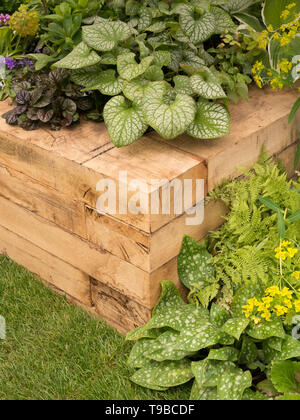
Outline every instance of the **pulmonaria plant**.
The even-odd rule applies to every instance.
[[[33,130],[45,124],[50,125],[51,129],[56,130],[60,128],[69,126],[79,121],[80,114],[90,112],[95,108],[95,103],[91,96],[81,93],[81,88],[73,83],[70,79],[70,74],[67,70],[57,69],[49,73],[44,71],[38,72],[30,72],[19,80],[13,80],[10,87],[14,92],[16,107],[10,111],[3,115],[9,125],[17,125],[27,130]]]
[[[257,2],[250,0],[238,0],[225,2],[217,0],[197,1],[173,1],[144,0],[140,2],[129,0],[125,2],[118,2],[117,19],[111,10],[103,9],[102,17],[97,17],[92,25],[82,26],[82,42],[67,56],[56,63],[56,67],[71,69],[73,81],[84,86],[86,90],[96,90],[107,97],[111,96],[104,108],[104,118],[110,135],[115,145],[119,147],[131,144],[143,135],[149,127],[155,130],[165,139],[171,139],[184,133],[199,139],[211,139],[226,135],[229,131],[229,112],[222,102],[226,97],[226,92],[223,88],[221,74],[214,65],[214,57],[207,52],[206,45],[212,37],[216,37],[225,32],[234,32],[238,29],[231,16]]]

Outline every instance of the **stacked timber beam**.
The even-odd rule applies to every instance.
[[[99,214],[96,209],[96,203],[99,196],[97,185],[101,179],[111,179],[121,187],[120,172],[127,171],[128,182],[134,179],[145,180],[148,184],[153,179],[164,179],[168,181],[191,179],[205,179],[206,192],[224,180],[240,175],[238,168],[250,166],[256,162],[263,144],[269,153],[280,157],[291,175],[300,120],[299,113],[292,124],[288,125],[288,114],[298,94],[294,91],[279,93],[253,88],[250,94],[250,100],[231,107],[232,121],[231,134],[221,139],[200,142],[185,135],[173,141],[165,141],[152,132],[128,148],[116,149],[111,142],[104,124],[85,122],[76,127],[55,132],[45,129],[27,132],[18,127],[7,126],[4,119],[0,119],[0,252],[7,255],[36,274],[51,286],[64,293],[71,299],[104,318],[110,324],[120,331],[125,332],[147,321],[160,293],[160,281],[172,279],[179,287],[176,260],[184,233],[201,241],[209,231],[217,228],[222,222],[226,209],[220,202],[211,203],[206,207],[204,221],[200,226],[186,226],[186,214],[155,215],[147,214]],[[0,115],[10,109],[8,102],[0,103]],[[144,194],[153,194],[149,187]]]

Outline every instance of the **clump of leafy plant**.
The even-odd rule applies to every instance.
[[[172,282],[162,282],[162,297],[154,309],[152,319],[146,324],[129,333],[126,339],[136,341],[129,359],[129,366],[138,369],[131,378],[135,383],[153,389],[162,390],[194,380],[191,392],[191,399],[229,399],[298,399],[297,369],[300,358],[299,324],[300,316],[300,206],[299,183],[288,181],[279,168],[262,154],[261,160],[252,171],[245,172],[244,178],[227,184],[214,193],[212,199],[222,199],[228,204],[229,210],[225,223],[219,231],[213,232],[207,240],[201,244],[192,238],[185,236],[178,260],[178,273],[181,281],[190,291],[187,305],[182,300]],[[295,375],[289,387],[278,379],[280,372],[279,363],[289,367],[289,376]]]
[[[11,84],[11,90],[13,88],[15,108],[3,115],[7,123],[13,125],[17,125],[27,130],[33,130],[45,124],[49,125],[51,129],[56,130],[60,128],[69,126],[79,121],[80,114],[84,113],[88,116],[95,115],[95,99],[92,95],[82,94],[80,86],[75,85],[71,80],[69,71],[60,69],[57,69],[49,73],[44,71],[36,72],[30,72],[19,80],[13,80]]]
[[[200,1],[173,1],[144,0],[140,2],[129,0],[115,3],[115,16],[109,6],[114,5],[113,1],[108,2],[103,8],[101,17],[97,17],[92,25],[82,26],[82,42],[67,56],[55,64],[58,68],[67,68],[73,70],[72,79],[89,90],[98,90],[104,95],[113,96],[104,107],[104,118],[110,135],[116,146],[127,146],[142,136],[149,126],[166,139],[171,139],[185,132],[196,138],[209,139],[223,136],[229,132],[229,114],[225,106],[221,103],[226,97],[218,69],[214,67],[214,57],[207,52],[206,43],[224,32],[236,32],[237,26],[232,18],[255,2],[251,0],[243,0],[224,2],[214,0]],[[249,80],[240,78],[240,84]]]

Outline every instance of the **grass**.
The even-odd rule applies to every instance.
[[[54,293],[37,280],[33,275],[7,258],[0,256],[0,315],[5,316],[7,327],[7,340],[0,340],[0,400],[75,400],[184,399],[188,398],[190,386],[176,388],[164,393],[151,391],[137,386],[128,379],[133,372],[127,367],[126,362],[131,346],[125,339],[105,323],[94,318],[76,306],[67,302],[65,298]]]

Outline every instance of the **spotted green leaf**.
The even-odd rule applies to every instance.
[[[204,360],[193,362],[191,364],[191,368],[199,387],[201,388],[210,387],[216,387],[218,384],[219,378],[224,372],[229,371],[235,369],[235,364],[229,361],[221,361],[205,359]]]
[[[282,347],[279,358],[281,360],[285,360],[293,358],[299,358],[300,356],[300,341],[292,337],[293,336],[286,335],[284,340],[282,344]]]
[[[150,329],[144,328],[144,325],[142,325],[129,332],[128,333],[126,336],[126,340],[130,341],[134,341],[139,340],[145,338],[156,338],[160,335],[161,331],[158,329]]]
[[[252,386],[252,377],[249,371],[244,372],[240,369],[235,369],[234,371],[230,370],[223,373],[219,379],[218,385],[217,390],[218,388],[218,395],[220,399],[225,400],[241,400],[243,395],[244,391]]]
[[[195,353],[183,350],[181,350],[176,348],[176,343],[179,336],[179,332],[169,330],[159,336],[157,339],[147,343],[148,345],[144,349],[144,357],[146,356],[147,358],[158,361],[173,360],[180,360]]]
[[[241,364],[245,364],[247,365],[253,363],[257,359],[258,355],[258,351],[256,345],[253,340],[248,337],[243,337],[242,345],[239,356],[239,363]]]
[[[218,343],[218,332],[216,328],[209,322],[204,320],[199,326],[191,328],[186,328],[182,330],[178,339],[177,346],[175,346],[179,349],[192,352],[197,351],[209,347]]]
[[[70,69],[74,70],[92,66],[100,62],[101,60],[100,56],[94,51],[89,48],[86,43],[82,42],[75,47],[73,51],[61,60],[56,63],[54,67]]]
[[[145,358],[145,353],[149,347],[149,343],[153,341],[154,340],[145,339],[141,339],[134,345],[130,353],[127,363],[130,368],[140,368],[144,367],[147,363],[148,361],[146,357]]]
[[[195,119],[189,127],[188,126],[187,133],[191,136],[200,139],[211,139],[221,137],[229,134],[230,126],[230,117],[228,112],[224,105],[217,103],[209,102],[203,99],[199,99],[197,106],[197,111]]]
[[[118,147],[126,146],[132,143],[138,139],[144,134],[148,127],[146,123],[142,112],[140,106],[136,104],[132,104],[122,96],[115,96],[107,102],[104,108],[103,116],[108,129],[108,132],[114,144]]]
[[[223,308],[219,306],[214,303],[213,302],[211,307],[210,314],[210,321],[219,328],[221,328],[226,322],[230,317],[230,314]]]
[[[118,72],[122,78],[128,81],[132,80],[141,75],[148,69],[151,64],[153,60],[153,56],[143,58],[140,63],[136,62],[134,53],[130,53],[124,54],[118,56],[117,60],[117,64]]]
[[[211,360],[226,361],[231,361],[233,362],[238,360],[239,351],[236,349],[232,347],[221,347],[223,348],[216,349],[212,349],[210,350],[207,358]]]
[[[116,75],[115,70],[109,69],[111,70],[102,71],[99,75],[96,83],[90,85],[86,87],[86,90],[98,90],[104,95],[113,96],[117,95],[122,92],[123,81],[120,77],[116,77]]]
[[[185,236],[182,244],[181,251],[178,258],[178,274],[181,281],[187,288],[191,289],[193,284],[197,284],[200,286],[204,286],[208,280],[213,278],[215,273],[214,267],[211,261],[212,257],[207,250],[204,243],[200,244],[199,242],[188,236]]]
[[[193,75],[190,79],[191,85],[193,92],[204,98],[209,99],[214,99],[225,98],[226,95],[220,84],[216,80],[213,74],[207,69],[207,71],[203,71]]]
[[[203,42],[209,38],[215,32],[216,26],[214,15],[208,12],[207,12],[200,16],[195,17],[195,10],[193,6],[187,5],[181,5],[186,7],[182,8],[180,15],[179,20],[180,25],[183,31],[190,39],[192,43],[197,44]]]
[[[174,91],[172,92],[167,87],[165,82],[153,82],[151,86],[146,89],[145,98],[143,105],[143,110],[146,121],[153,129],[165,139],[171,139],[183,134],[194,119],[196,111],[196,104],[192,97],[182,94],[178,94]],[[170,91],[171,96],[167,96]],[[176,94],[172,98],[172,93]]]
[[[279,318],[276,318],[270,321],[264,321],[257,325],[253,325],[249,328],[248,333],[249,336],[255,339],[259,339],[264,340],[268,338],[273,337],[285,338],[285,334],[282,322]]]
[[[160,369],[161,363],[153,361],[152,361],[144,367],[136,371],[132,377],[131,376],[131,381],[143,387],[145,387],[154,390],[160,391],[164,391],[168,388],[160,386],[153,382],[153,377],[156,369]]]
[[[117,47],[119,42],[127,40],[131,35],[131,31],[129,27],[126,23],[119,21],[107,21],[109,20],[92,25],[83,27],[83,39],[88,46],[98,51],[110,51]]]
[[[248,326],[250,321],[244,317],[245,318],[234,318],[230,319],[225,323],[221,329],[228,334],[239,340],[241,335],[247,327]]]

